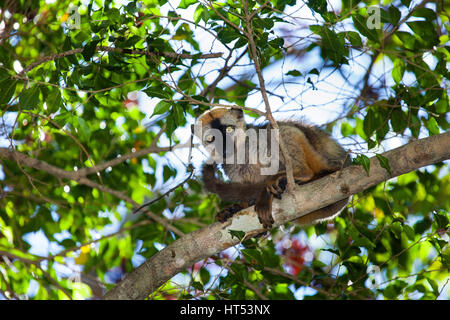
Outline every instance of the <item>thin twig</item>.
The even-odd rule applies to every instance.
[[[261,70],[260,62],[258,58],[258,54],[255,43],[253,37],[253,30],[251,26],[251,21],[247,6],[247,0],[242,1],[245,14],[246,22],[246,28],[247,30],[246,35],[248,39],[250,48],[251,58],[253,59],[256,72],[259,80],[261,93],[265,104],[266,112],[266,117],[269,121],[272,127],[279,132],[279,128],[277,123],[273,117],[270,106],[265,86],[265,82]],[[295,183],[293,175],[293,171],[292,162],[287,150],[284,144],[282,137],[275,135],[276,138],[279,145],[284,158],[286,170],[287,182],[287,192],[292,194],[294,189]]]

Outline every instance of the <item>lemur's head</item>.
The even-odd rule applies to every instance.
[[[229,144],[235,140],[231,139],[235,136],[238,129],[245,130],[245,125],[243,113],[242,109],[222,107],[215,107],[199,116],[194,127],[194,134],[201,139],[202,143],[211,154],[211,156],[219,162],[222,162],[223,158],[233,153],[234,151],[234,144]]]

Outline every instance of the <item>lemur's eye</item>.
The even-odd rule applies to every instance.
[[[233,132],[234,128],[231,126],[227,126],[226,128],[226,132],[229,133]]]
[[[214,136],[212,135],[207,135],[205,138],[206,141],[209,142],[209,143],[214,141]]]

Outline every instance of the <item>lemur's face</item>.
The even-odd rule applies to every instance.
[[[199,117],[196,123],[195,133],[202,141],[202,143],[207,149],[215,160],[222,162],[224,158],[234,153],[234,138],[238,131],[245,128],[245,124],[243,118],[243,112],[239,109],[225,108],[221,107],[219,108],[214,108],[206,112]]]

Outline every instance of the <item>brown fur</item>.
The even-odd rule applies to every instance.
[[[268,228],[273,224],[272,209],[272,201],[274,196],[279,198],[285,186],[286,177],[284,159],[280,151],[280,164],[278,173],[271,176],[261,176],[260,171],[262,166],[258,164],[224,164],[223,168],[231,182],[225,182],[215,176],[216,164],[204,164],[202,171],[203,180],[207,190],[217,194],[225,201],[246,201],[248,206],[255,202],[255,209],[263,226]],[[351,159],[344,149],[325,132],[314,126],[307,126],[301,123],[291,121],[285,122],[278,122],[280,136],[284,142],[291,158],[296,182],[301,183],[309,182],[341,169],[351,164]],[[242,109],[214,108],[200,116],[197,123],[207,130],[213,126],[222,128],[231,125],[237,128],[247,129],[251,128],[262,129],[270,129],[270,125],[254,126],[244,124]],[[336,203],[311,213],[297,220],[299,224],[308,224],[332,217],[337,214],[346,206],[348,199],[344,199]],[[222,220],[232,215],[232,210],[227,209],[224,214],[219,214]],[[248,144],[242,147],[249,153]]]

